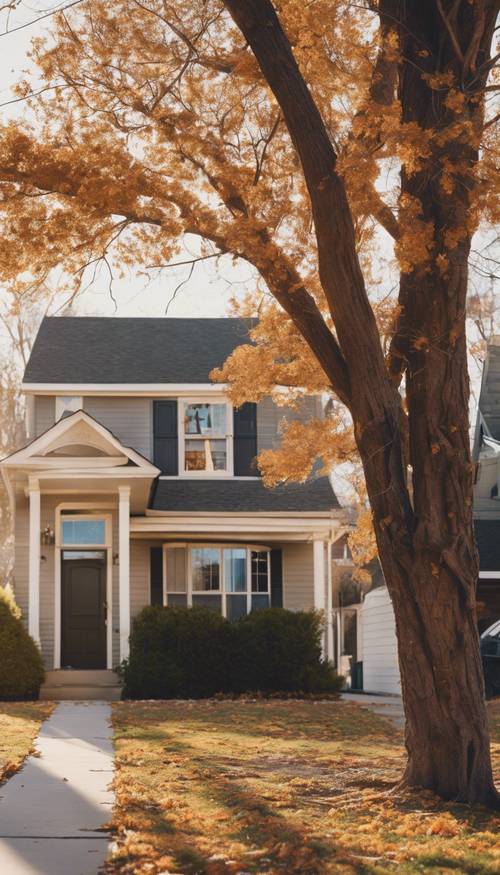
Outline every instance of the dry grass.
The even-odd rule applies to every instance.
[[[50,715],[54,708],[53,703],[41,702],[0,702],[0,784],[18,770],[32,749],[33,740],[38,733],[41,723]]]
[[[119,837],[108,871],[125,875],[132,873],[185,873],[207,875],[293,873],[364,873],[491,873],[500,871],[500,856],[497,832],[500,821],[487,810],[441,804],[429,794],[388,795],[400,775],[404,761],[401,734],[382,718],[347,702],[172,702],[120,703],[113,707],[117,757],[115,826]],[[500,739],[500,702],[493,711],[498,743]]]

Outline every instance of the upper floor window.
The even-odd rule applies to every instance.
[[[154,461],[164,475],[175,476],[179,475],[207,477],[232,475],[248,477],[260,476],[254,460],[257,454],[257,416],[255,403],[246,403],[236,410],[221,397],[208,401],[200,398],[182,399],[158,399],[153,403]]]
[[[228,409],[228,405],[224,403],[198,403],[189,401],[183,403],[183,440],[181,449],[184,472],[228,472],[230,459]]]

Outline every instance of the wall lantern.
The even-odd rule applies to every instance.
[[[41,531],[41,544],[44,546],[51,546],[55,544],[55,534],[53,529],[48,525]]]

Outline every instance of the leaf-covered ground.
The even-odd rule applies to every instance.
[[[46,719],[54,709],[54,704],[45,702],[0,702],[0,784],[14,773],[20,766],[32,748],[33,741],[38,733],[42,721]]]
[[[385,720],[349,702],[203,702],[119,703],[113,707],[117,757],[115,826],[118,838],[108,871],[114,873],[237,875],[284,873],[403,873],[491,873],[500,871],[499,818],[490,812],[458,805],[442,805],[429,794],[387,794],[400,777],[404,760],[401,734]],[[495,758],[500,767],[500,701],[492,709],[496,732]]]

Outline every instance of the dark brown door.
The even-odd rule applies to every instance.
[[[85,557],[80,553],[76,555],[80,558],[71,558],[71,553],[64,550],[62,562],[61,589],[62,615],[61,642],[62,646],[61,663],[63,667],[78,669],[106,669],[106,575],[105,554],[98,558]]]

